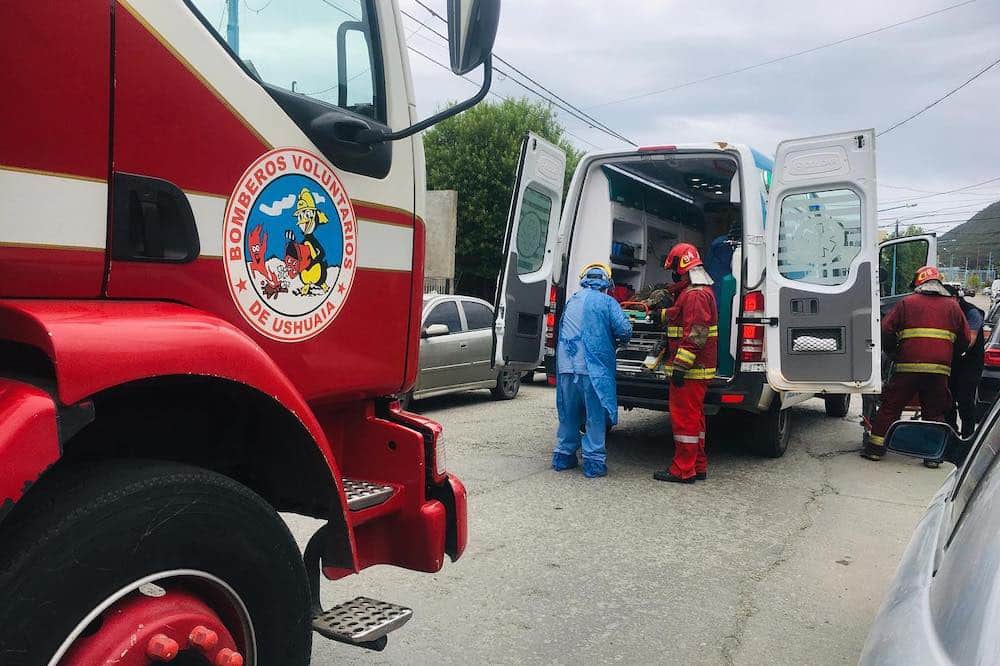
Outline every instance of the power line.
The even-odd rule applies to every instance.
[[[960,85],[928,104],[918,111],[903,119],[897,122],[888,128],[876,134],[877,137],[883,136],[926,112],[938,104],[956,93],[963,88],[970,84],[991,69],[1000,63],[1000,59],[997,59],[979,71]]]
[[[551,95],[553,99],[549,98],[530,88],[516,79],[510,74],[504,74],[515,83],[536,95],[553,103],[569,113],[568,106],[578,117],[582,115],[582,120],[595,128],[601,129],[606,133],[624,142],[634,146],[638,144],[585,112],[582,108],[573,104],[550,89],[498,54],[494,53],[494,58],[543,91]],[[401,9],[402,14],[415,21],[447,43],[448,37],[442,34],[405,10]],[[417,4],[434,17],[447,24],[447,19],[439,14],[421,0],[414,0]],[[497,71],[502,73],[502,69]]]
[[[941,226],[951,224],[960,225],[974,220],[970,219],[949,220],[941,221],[927,222],[920,224],[907,225],[907,226],[928,227]],[[977,231],[975,232],[967,232],[971,235],[987,235],[997,237],[997,233],[990,231]],[[1000,220],[1000,216],[987,216],[989,217],[976,218],[975,222],[985,221]],[[892,228],[896,226],[894,222],[889,224],[880,224],[878,228]],[[909,222],[909,220],[905,221],[901,220],[900,222]]]
[[[976,188],[991,183],[1000,181],[1000,176],[998,176],[975,184],[939,192],[931,193],[921,196],[912,197],[894,200],[889,200],[881,202],[883,204],[921,200],[968,190]]]
[[[674,91],[691,86],[759,68],[818,51],[836,46],[885,31],[955,9],[975,2],[975,0],[967,0],[924,14],[831,42],[740,68],[689,81],[670,87],[634,95],[598,104],[587,108],[593,109],[635,100]]]
[[[265,4],[258,9],[251,8],[247,1],[248,0],[244,0],[244,5],[246,9],[257,14],[259,14],[265,9],[272,4],[273,0],[266,0]]]
[[[425,53],[409,45],[409,50],[427,60],[433,64],[441,68],[450,72],[451,70],[449,66],[444,64]],[[568,134],[587,144],[596,149],[602,149],[604,148],[568,130],[563,130]],[[510,98],[501,95],[490,89],[488,94],[503,101],[510,101]],[[480,84],[463,75],[460,78],[479,88]]]

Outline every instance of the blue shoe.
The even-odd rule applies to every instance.
[[[565,471],[577,467],[579,463],[575,454],[569,454],[558,452],[553,452],[552,465],[553,470],[558,471]]]
[[[584,477],[591,478],[603,477],[607,475],[607,467],[605,463],[587,460],[584,460],[583,469]]]

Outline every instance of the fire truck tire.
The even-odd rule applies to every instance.
[[[104,462],[71,470],[53,471],[51,478],[43,479],[8,521],[0,538],[0,653],[6,666],[45,663],[80,629],[83,637],[101,631],[101,617],[85,625],[83,620],[124,590],[150,577],[196,572],[224,583],[231,596],[221,602],[216,590],[202,594],[204,603],[212,604],[229,629],[235,611],[218,609],[228,602],[252,624],[258,664],[306,665],[310,662],[312,633],[308,582],[300,551],[283,521],[267,502],[248,488],[225,476],[193,466],[150,460]],[[176,578],[178,588],[193,578]]]
[[[851,394],[837,394],[824,397],[825,411],[827,416],[837,418],[842,418],[846,417],[849,411],[851,400]]]
[[[778,458],[783,456],[787,449],[790,437],[790,420],[789,409],[780,409],[775,406],[765,412],[751,416],[751,450],[759,456],[771,458]]]
[[[521,383],[521,377],[519,372],[501,370],[498,374],[496,385],[491,390],[494,399],[499,400],[510,400],[517,396]]]

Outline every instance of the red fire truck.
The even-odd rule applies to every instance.
[[[0,664],[308,664],[312,633],[378,650],[411,613],[405,607],[361,597],[325,611],[319,605],[320,574],[335,580],[380,563],[433,573],[462,554],[466,541],[466,490],[445,468],[440,425],[400,410],[392,396],[413,386],[417,365],[424,257],[424,161],[419,131],[480,101],[490,85],[490,54],[498,20],[499,0],[449,0],[451,70],[461,75],[483,66],[483,87],[474,98],[418,123],[400,14],[394,0],[275,1],[253,8],[236,0],[9,0],[0,5],[0,505]],[[324,519],[302,555],[278,511]]]

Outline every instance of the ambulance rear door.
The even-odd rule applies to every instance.
[[[869,393],[881,390],[878,279],[878,238],[874,130],[861,131],[785,141],[778,145],[768,208],[765,314],[766,367],[769,385],[778,390],[817,393]]]
[[[566,159],[564,151],[530,131],[523,140],[502,253],[504,264],[499,276],[495,302],[495,318],[493,349],[494,365],[519,370],[535,369],[542,360],[546,319],[546,303],[552,278],[562,199]]]

